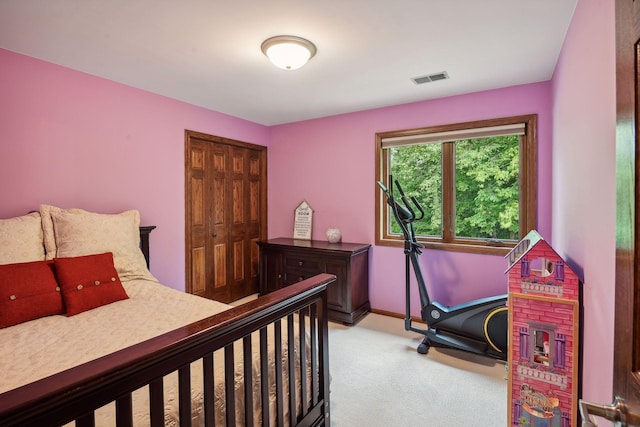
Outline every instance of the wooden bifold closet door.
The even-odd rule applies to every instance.
[[[185,164],[186,288],[187,292],[223,302],[230,302],[258,292],[259,274],[259,250],[257,242],[266,238],[267,211],[266,182],[266,147],[186,130],[185,135]]]

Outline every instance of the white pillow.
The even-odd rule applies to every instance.
[[[27,215],[8,219],[0,219],[0,264],[7,264],[36,261],[40,261],[45,259],[43,239],[43,232],[41,224],[41,217],[39,213],[35,212]]]
[[[94,213],[78,209],[63,209],[47,206],[44,210],[41,208],[41,213],[47,212],[50,220],[50,226],[53,232],[43,227],[45,231],[45,246],[47,246],[47,257],[55,258],[72,257],[109,252],[113,253],[115,267],[122,282],[135,279],[143,279],[157,281],[147,269],[146,261],[140,247],[140,237],[139,232],[140,216],[137,210],[126,211],[119,214],[104,214]]]

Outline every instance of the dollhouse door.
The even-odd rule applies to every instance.
[[[640,77],[640,2],[632,0],[619,0],[615,2],[616,14],[617,112],[616,168],[617,196],[616,231],[616,311],[615,315],[613,404],[601,405],[580,401],[580,410],[584,426],[593,426],[596,417],[604,418],[620,426],[640,426],[640,299],[640,274],[635,267],[640,265],[640,209],[640,188],[636,182],[639,172],[640,158],[638,154],[638,112],[636,108],[640,101]]]

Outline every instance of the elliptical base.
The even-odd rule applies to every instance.
[[[457,350],[490,358],[496,361],[507,362],[507,354],[494,351],[487,347],[486,343],[477,341],[466,337],[455,335],[440,331],[428,330],[426,331],[417,331],[425,334],[424,338],[417,348],[417,352],[421,354],[427,354],[430,347],[436,347],[444,349]],[[416,331],[415,327],[413,330]]]
[[[430,344],[429,339],[425,337],[422,342],[417,348],[417,352],[420,354],[427,354],[429,350],[430,346]]]

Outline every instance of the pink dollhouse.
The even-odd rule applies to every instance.
[[[575,273],[542,237],[534,229],[507,254],[508,263],[509,347],[508,367],[509,371],[509,408],[508,427],[568,427],[577,425],[579,350],[580,292],[581,281]]]

